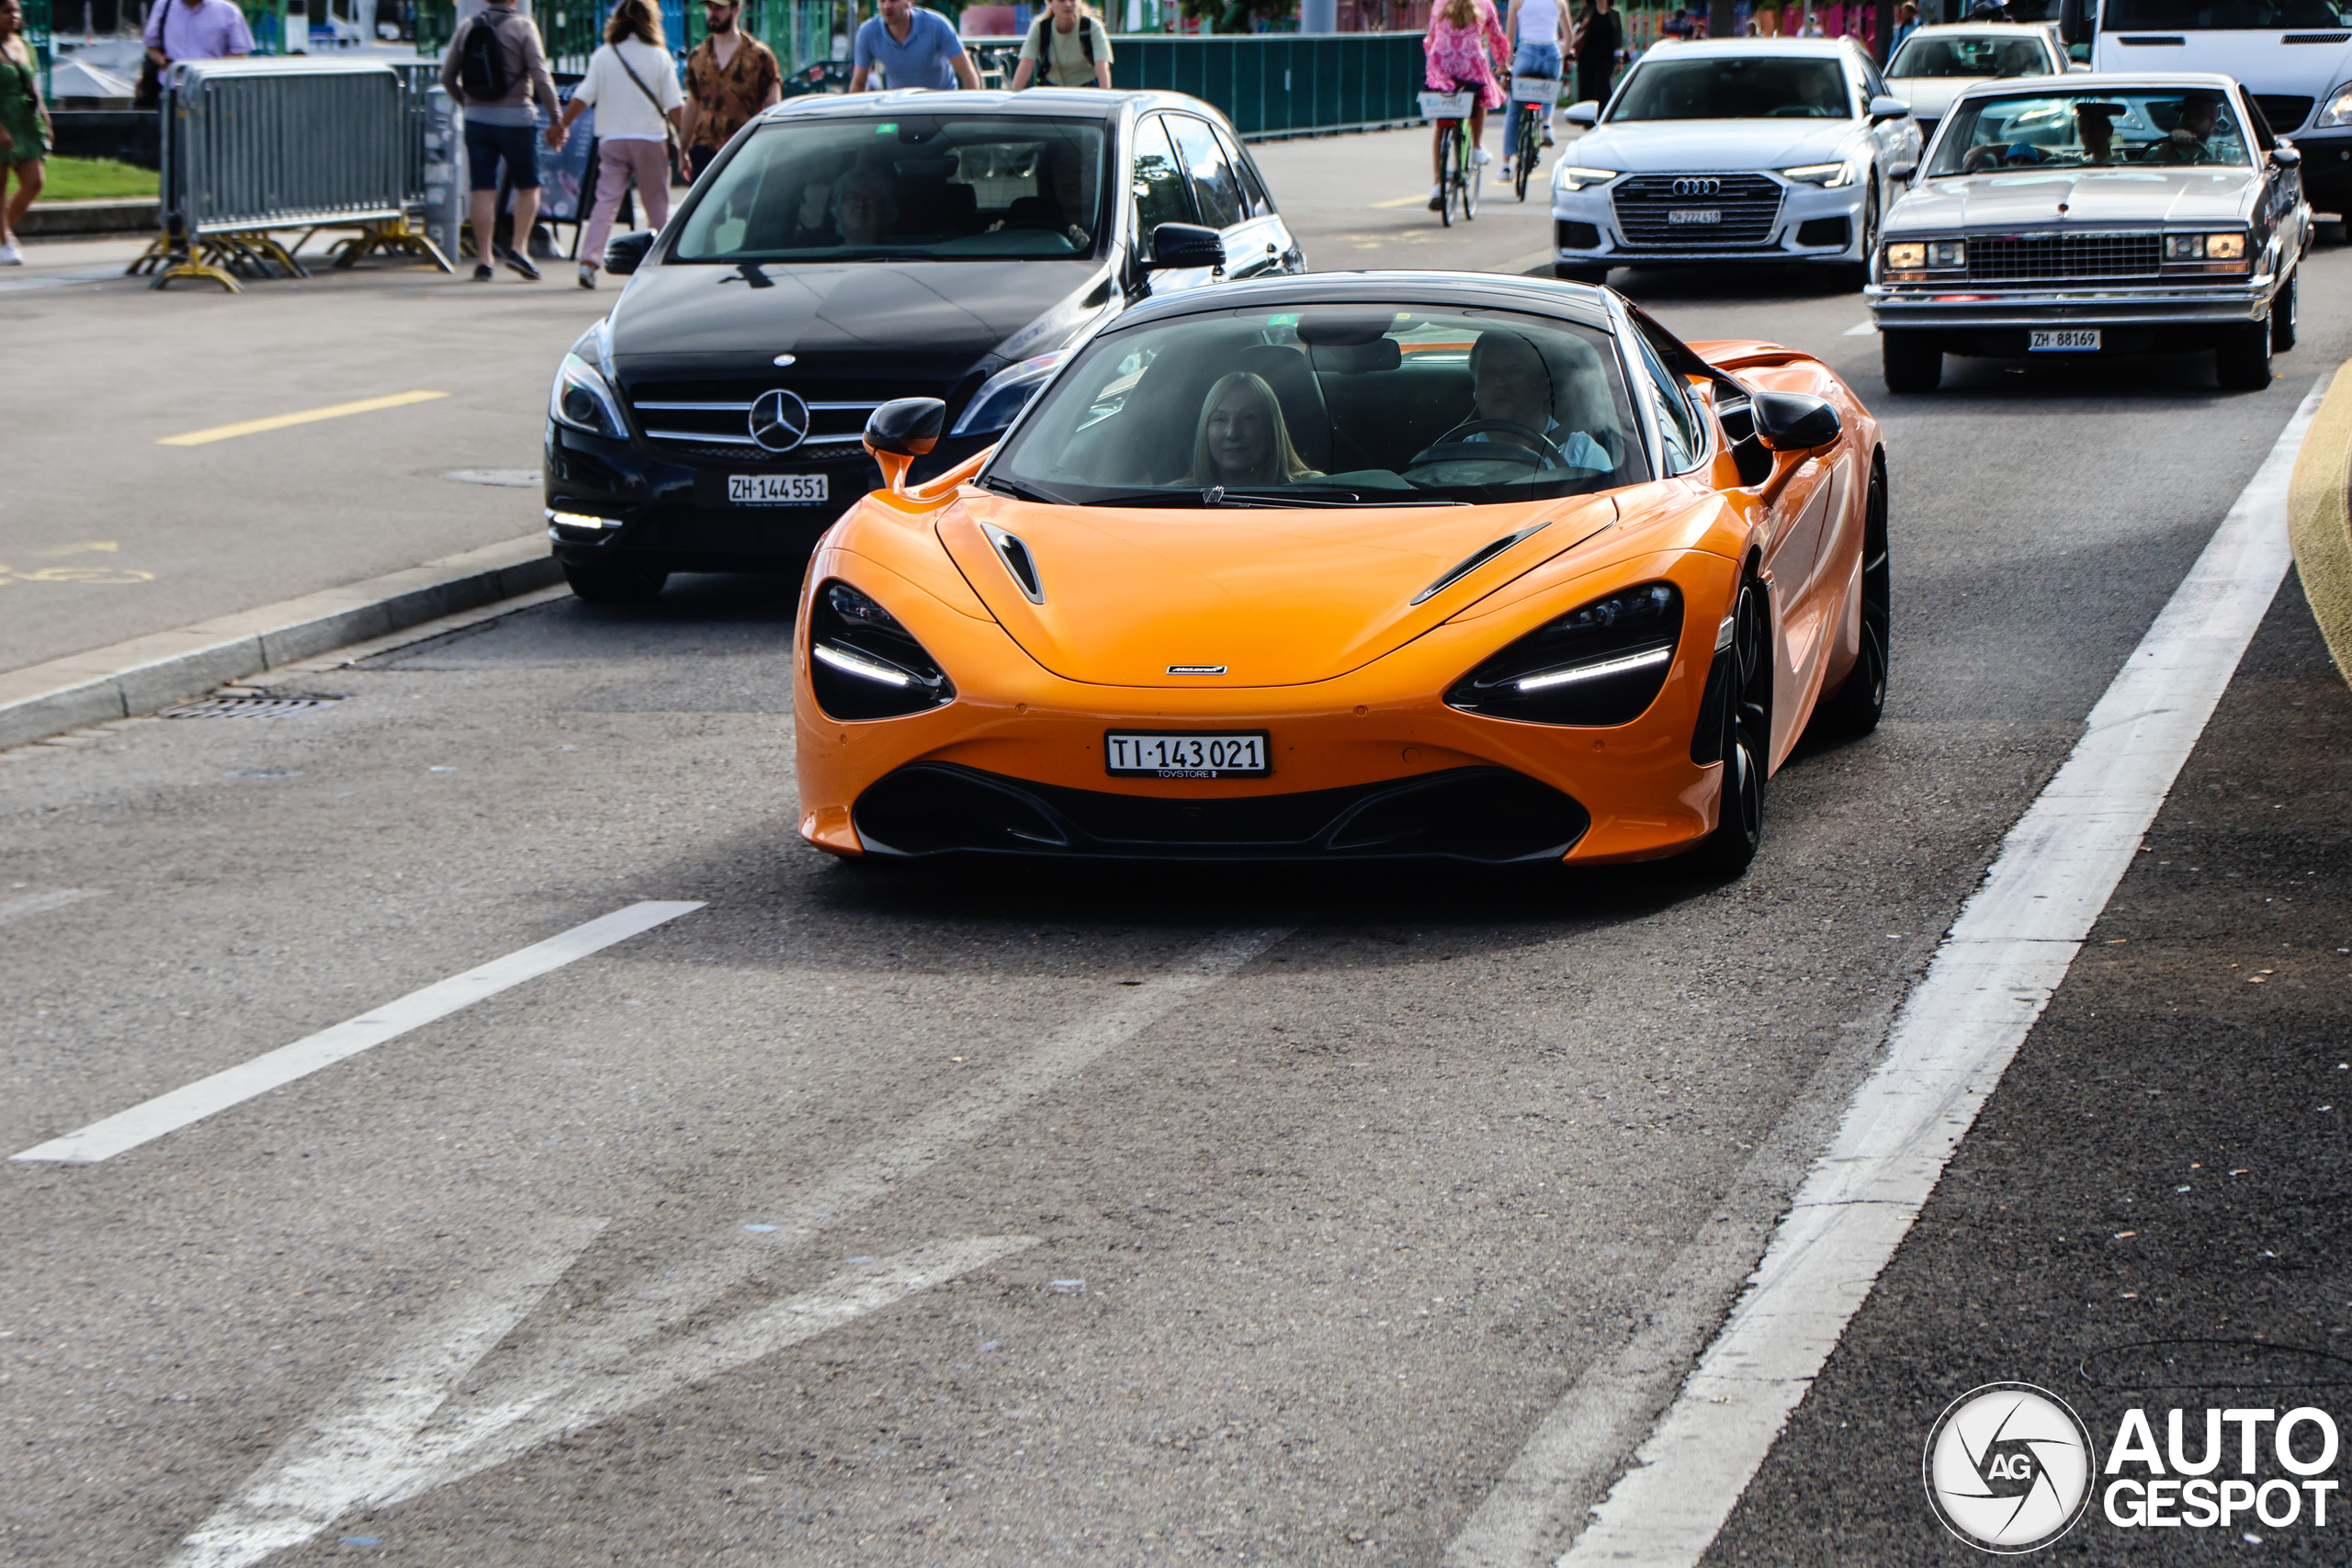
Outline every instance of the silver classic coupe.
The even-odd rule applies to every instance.
[[[1890,211],[1867,294],[1881,336],[1884,381],[1893,392],[1935,389],[1945,354],[2022,357],[2212,351],[2221,386],[2252,390],[2270,385],[2272,353],[2294,344],[2300,264],[2312,226],[2294,147],[2279,141],[2235,81],[2217,74],[2092,74],[1982,85],[1962,95],[1943,119],[1916,183]]]

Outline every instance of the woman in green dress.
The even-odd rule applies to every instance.
[[[0,0],[0,266],[23,264],[15,236],[17,226],[42,188],[45,179],[43,160],[49,150],[51,130],[47,108],[40,99],[38,61],[24,33],[21,0]],[[12,195],[7,188],[10,175],[16,186]]]

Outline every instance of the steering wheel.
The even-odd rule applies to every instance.
[[[1562,450],[1543,433],[1515,422],[1495,419],[1467,421],[1449,431],[1430,447],[1411,459],[1408,468],[1436,462],[1502,459],[1521,463],[1531,468],[1544,467],[1546,457],[1555,467],[1568,467]],[[1504,442],[1472,442],[1468,437],[1495,431],[1522,436],[1537,444],[1536,449]]]

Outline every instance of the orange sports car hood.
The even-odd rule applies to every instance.
[[[1309,509],[1236,508],[1172,511],[1049,506],[967,491],[937,525],[944,546],[994,617],[1045,668],[1069,680],[1123,686],[1286,686],[1335,678],[1388,653],[1522,572],[1612,525],[1616,507],[1605,495],[1502,505]],[[1516,543],[1488,557],[1417,605],[1414,599],[1481,549],[1532,528]],[[1012,536],[1026,552],[1036,592],[1035,603],[990,532]],[[1173,675],[1170,667],[1192,667],[1202,673]]]

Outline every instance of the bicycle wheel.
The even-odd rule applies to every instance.
[[[1514,163],[1514,177],[1517,197],[1521,203],[1525,201],[1530,182],[1540,155],[1540,134],[1533,107],[1521,106],[1517,152]]]
[[[1462,197],[1463,213],[1465,221],[1475,219],[1477,199],[1482,182],[1482,169],[1472,160],[1470,145],[1466,134],[1463,139],[1460,165],[1462,184]]]
[[[1458,164],[1464,155],[1462,152],[1463,137],[1458,125],[1449,122],[1441,131],[1439,164],[1441,186],[1441,215],[1442,226],[1450,227],[1461,187]]]

